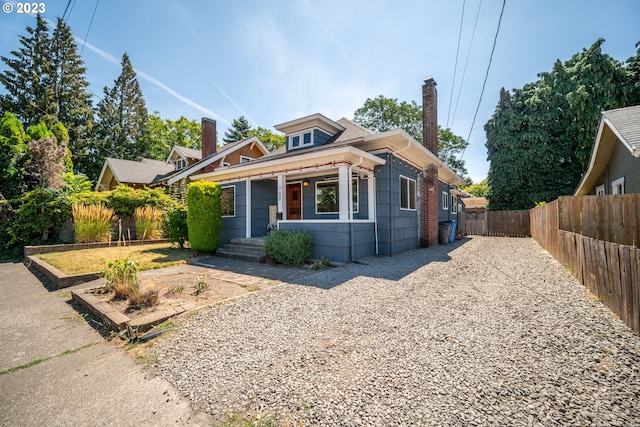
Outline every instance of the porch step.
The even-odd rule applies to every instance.
[[[222,257],[252,262],[261,263],[266,261],[266,255],[263,248],[263,239],[233,238],[230,243],[221,248],[216,251],[216,255]]]

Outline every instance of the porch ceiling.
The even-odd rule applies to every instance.
[[[343,146],[273,159],[261,159],[233,166],[218,169],[212,172],[193,176],[193,180],[201,179],[211,181],[221,182],[245,179],[274,177],[279,175],[308,174],[318,171],[334,169],[341,165],[352,165],[360,163],[358,170],[373,170],[375,166],[386,164],[385,160],[374,155],[361,150],[352,146]]]

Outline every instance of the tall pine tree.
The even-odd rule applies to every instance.
[[[249,131],[251,128],[247,120],[243,115],[237,119],[233,119],[231,127],[225,133],[223,140],[225,144],[235,142],[249,137]]]
[[[58,18],[57,25],[53,33],[52,44],[53,99],[55,107],[56,120],[63,123],[69,131],[69,147],[76,170],[85,173],[90,161],[87,157],[90,145],[94,111],[93,113],[91,96],[87,89],[89,84],[84,76],[86,69],[83,62],[78,53],[77,46],[70,28],[62,19]]]
[[[133,160],[138,160],[147,155],[147,147],[144,142],[147,133],[148,115],[143,96],[134,70],[128,56],[125,52],[121,61],[122,69],[120,76],[116,79],[112,88],[104,87],[104,98],[97,104],[97,113],[95,129],[95,141],[92,150],[92,161],[87,174],[93,180],[97,179],[105,157]]]
[[[57,121],[55,116],[56,111],[53,99],[51,40],[46,22],[38,13],[35,28],[26,26],[27,35],[20,36],[21,47],[16,51],[11,52],[12,57],[0,57],[9,68],[0,73],[0,82],[5,86],[7,93],[0,98],[1,110],[11,112],[27,126],[44,121],[50,125]]]

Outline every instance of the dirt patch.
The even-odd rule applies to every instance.
[[[144,317],[155,312],[168,310],[179,307],[204,307],[231,298],[277,285],[280,281],[230,272],[188,265],[180,265],[165,269],[161,272],[153,271],[146,271],[139,274],[140,288],[141,293],[151,290],[157,290],[159,298],[158,304],[152,307],[140,308],[131,308],[126,300],[115,300],[112,293],[105,293],[103,288],[90,291],[100,300],[107,303],[117,311],[125,315],[132,320]],[[199,292],[195,291],[197,287],[201,288]]]

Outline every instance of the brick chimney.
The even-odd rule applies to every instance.
[[[433,78],[429,78],[424,81],[424,85],[422,87],[423,109],[423,145],[434,154],[438,157],[437,114],[437,96],[436,83]]]
[[[419,227],[420,235],[419,242],[421,247],[430,247],[438,244],[439,221],[439,201],[438,168],[434,165],[429,165],[418,175],[418,184],[420,196],[419,221]],[[436,82],[431,78],[427,78],[422,86],[423,104],[423,145],[430,151],[437,156],[438,152],[437,117],[437,97]]]
[[[216,141],[217,143],[216,121],[205,117],[203,117],[201,121],[202,139],[202,156],[203,160],[206,156],[208,156],[217,152],[217,148]],[[203,170],[203,172],[211,172],[215,169],[213,165],[207,165]]]

